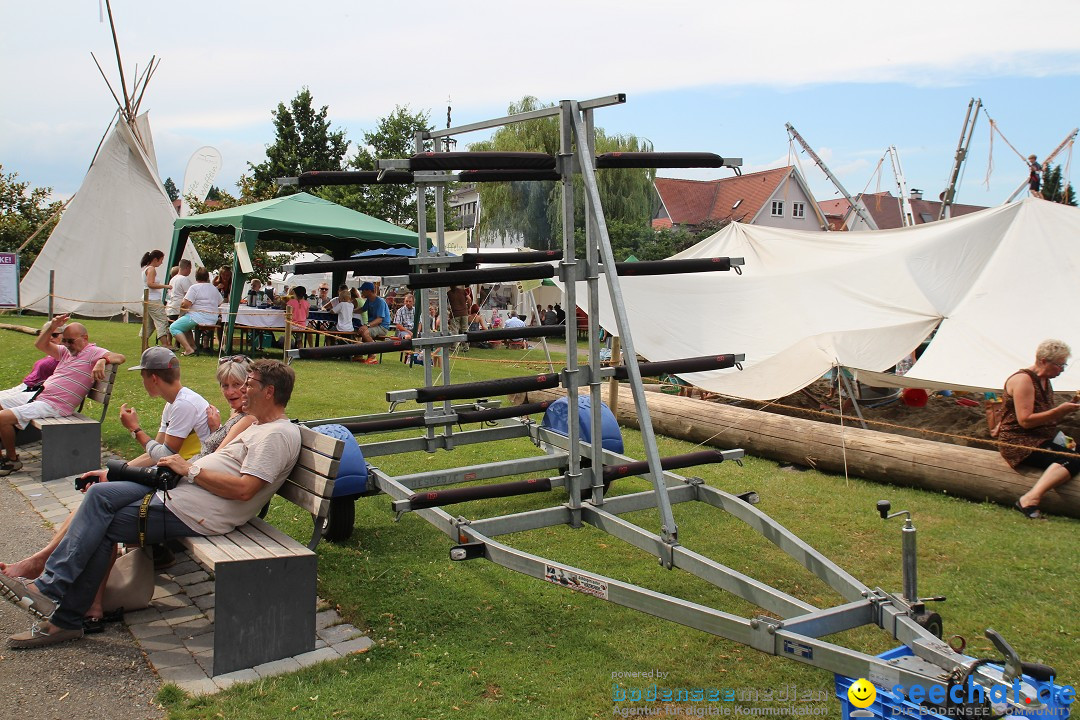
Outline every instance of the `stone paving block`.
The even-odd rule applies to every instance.
[[[137,639],[149,638],[173,633],[171,626],[162,619],[146,623],[128,626],[130,631]]]
[[[174,630],[183,638],[190,638],[200,636],[213,631],[213,624],[203,615],[192,620],[176,625]]]
[[[201,611],[197,608],[192,606],[167,611],[162,614],[163,620],[170,625],[178,625],[200,617],[204,617]]]
[[[201,566],[193,560],[189,559],[181,561],[179,556],[176,556],[178,562],[167,570],[167,575],[173,579],[191,573],[196,572],[201,570]]]
[[[170,682],[178,684],[195,681],[208,678],[207,674],[193,661],[190,664],[182,666],[163,668],[158,671],[159,676],[163,682]]]
[[[157,599],[181,593],[182,589],[180,585],[170,580],[165,581],[159,581],[155,586],[153,599]]]
[[[193,695],[208,695],[216,693],[220,689],[216,683],[208,677],[192,681],[177,683],[180,688],[186,692]]]
[[[161,619],[161,613],[157,608],[149,607],[144,609],[130,612],[124,612],[124,622],[128,625],[142,624]]]
[[[189,598],[193,600],[198,597],[206,595],[214,592],[214,582],[207,580],[207,581],[191,584],[185,588],[185,592]]]
[[[224,689],[236,683],[249,682],[253,682],[259,679],[259,675],[254,670],[248,669],[243,669],[216,676],[212,678],[219,688]]]
[[[190,653],[198,653],[213,649],[214,645],[214,632],[209,632],[201,635],[188,638],[181,638],[181,641]]]
[[[345,656],[352,653],[365,651],[373,645],[373,641],[367,637],[361,637],[342,643],[333,645],[330,647],[342,656]]]
[[[316,638],[314,646],[316,650],[328,647],[328,645],[325,641],[320,638]]]
[[[161,650],[148,653],[147,657],[149,662],[159,671],[165,668],[177,667],[184,665],[190,665],[193,661],[191,653],[181,646],[179,649],[165,650]]]
[[[193,602],[183,594],[176,594],[152,600],[152,606],[157,608],[164,613],[169,611],[191,606]]]
[[[301,667],[308,667],[317,663],[330,660],[336,660],[341,657],[333,648],[327,647],[314,650],[294,657],[293,659],[297,661]]]
[[[216,601],[216,594],[209,594],[197,597],[193,599],[194,605],[204,611],[210,611],[215,607]]]
[[[208,677],[213,674],[213,655],[212,653],[208,655],[195,655],[194,658],[197,665],[205,672]]]
[[[341,617],[335,610],[331,609],[316,613],[315,624],[317,630],[322,630],[341,623]]]
[[[363,633],[350,624],[340,624],[317,631],[316,635],[331,645],[350,640],[354,637]]]
[[[210,608],[204,611],[205,616],[209,619],[212,624],[215,618],[215,608]]]
[[[183,586],[188,586],[207,581],[209,578],[209,574],[203,570],[199,570],[181,575],[173,574],[173,580]]]
[[[139,639],[139,645],[148,654],[152,652],[172,650],[177,650],[184,647],[181,638],[172,633],[157,636]]]
[[[259,665],[252,668],[260,677],[270,677],[290,672],[294,672],[302,668],[294,658],[285,658],[283,659]]]

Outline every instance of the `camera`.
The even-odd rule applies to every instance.
[[[156,490],[173,490],[181,479],[179,474],[164,466],[138,467],[130,467],[126,461],[115,459],[105,462],[108,470],[107,480],[111,482],[120,481],[126,481],[138,483]]]

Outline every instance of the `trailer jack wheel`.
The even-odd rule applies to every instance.
[[[935,636],[940,639],[943,637],[943,621],[939,613],[933,612],[924,612],[912,616],[916,623],[928,630]]]

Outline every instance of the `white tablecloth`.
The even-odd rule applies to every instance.
[[[273,309],[251,308],[241,304],[237,310],[236,325],[276,329],[285,329],[285,311]],[[228,323],[229,308],[227,304],[223,304],[219,307],[222,323]]]

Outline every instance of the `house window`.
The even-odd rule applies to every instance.
[[[783,201],[772,201],[771,208],[771,217],[783,217],[784,212],[784,205]]]
[[[805,203],[801,202],[793,202],[792,207],[792,218],[805,218]]]

